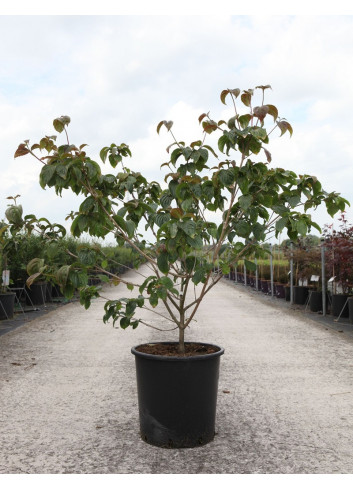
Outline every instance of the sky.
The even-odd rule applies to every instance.
[[[274,104],[293,127],[293,136],[274,134],[269,146],[272,157],[271,165],[317,176],[327,191],[336,191],[353,203],[353,148],[352,141],[353,119],[353,16],[336,9],[337,15],[324,3],[321,12],[284,11],[279,2],[265,12],[255,3],[253,10],[234,9],[234,2],[217,2],[218,11],[207,2],[196,3],[192,10],[178,5],[178,15],[157,2],[150,2],[147,16],[145,7],[120,9],[111,12],[103,0],[101,7],[69,8],[53,11],[40,2],[31,3],[31,11],[25,5],[18,16],[14,7],[0,13],[0,219],[10,201],[5,198],[18,194],[25,213],[63,223],[71,210],[77,210],[80,201],[67,190],[61,199],[51,190],[41,190],[38,181],[40,164],[29,156],[13,159],[18,145],[28,138],[32,145],[43,136],[54,134],[52,119],[67,114],[72,119],[69,128],[70,142],[77,145],[88,143],[87,153],[99,162],[99,149],[112,143],[129,145],[133,155],[127,166],[163,183],[160,165],[169,159],[165,148],[173,141],[165,131],[157,135],[156,128],[160,120],[173,120],[176,138],[189,143],[203,137],[197,117],[208,110],[215,121],[224,118],[230,110],[220,103],[220,92],[226,88],[248,89],[260,85],[270,85],[265,102]],[[312,215],[321,226],[333,223],[323,207]],[[347,210],[348,220],[353,224],[353,207]],[[111,170],[102,164],[104,173]]]

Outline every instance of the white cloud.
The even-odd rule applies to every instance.
[[[329,190],[337,190],[353,202],[353,191],[350,183],[352,154],[351,141],[353,90],[351,82],[353,61],[353,18],[342,16],[200,16],[96,16],[0,17],[0,42],[8,47],[0,52],[0,62],[3,68],[0,75],[0,166],[2,170],[0,193],[0,207],[6,207],[5,196],[19,192],[29,212],[45,211],[49,217],[69,213],[69,207],[77,205],[76,200],[68,197],[57,201],[55,196],[41,190],[37,184],[39,168],[35,161],[25,158],[12,160],[17,144],[28,138],[33,142],[45,134],[53,133],[51,121],[61,114],[71,115],[70,140],[76,144],[89,143],[88,151],[97,159],[101,146],[124,142],[131,146],[134,158],[128,163],[162,181],[160,166],[168,156],[164,149],[172,142],[169,134],[163,131],[157,136],[156,125],[163,119],[174,120],[173,129],[177,138],[189,142],[200,138],[201,134],[197,119],[201,113],[211,111],[211,116],[218,120],[232,112],[220,103],[219,94],[223,88],[248,88],[263,84],[272,84],[273,91],[267,91],[267,101],[278,106],[281,115],[292,123],[294,131],[293,137],[274,138],[270,145],[274,165],[317,175]],[[321,224],[329,219],[320,213]]]

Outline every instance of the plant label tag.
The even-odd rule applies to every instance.
[[[10,283],[10,270],[3,270],[2,275],[2,283],[4,286],[8,286]]]

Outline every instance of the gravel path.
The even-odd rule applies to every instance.
[[[59,474],[64,473],[87,474],[177,473],[254,474],[332,473],[349,474],[353,472],[353,337],[335,331],[307,318],[260,300],[241,286],[233,286],[225,281],[213,289],[199,309],[197,320],[186,339],[217,343],[225,348],[221,363],[217,417],[217,434],[214,441],[206,446],[192,449],[170,450],[150,446],[139,439],[134,362],[130,347],[142,342],[174,339],[174,332],[161,334],[140,325],[136,331],[115,329],[101,322],[103,301],[98,299],[87,312],[77,303],[71,303],[30,322],[0,337],[0,474]],[[119,291],[108,287],[105,296],[113,298]],[[164,325],[159,318],[156,324]]]

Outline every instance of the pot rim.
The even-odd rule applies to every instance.
[[[191,343],[206,346],[212,346],[218,348],[219,350],[215,352],[203,355],[198,355],[181,357],[177,356],[167,356],[150,354],[139,351],[135,349],[143,345],[161,344],[165,344],[174,345],[179,343],[175,341],[152,341],[154,342],[143,343],[131,348],[131,353],[137,357],[151,360],[160,361],[167,361],[182,362],[199,361],[203,361],[211,359],[211,358],[218,357],[224,354],[224,348],[214,344],[202,342],[192,341],[185,342],[186,345]]]
[[[0,296],[7,296],[16,295],[16,293],[11,291],[7,292],[0,292]]]

